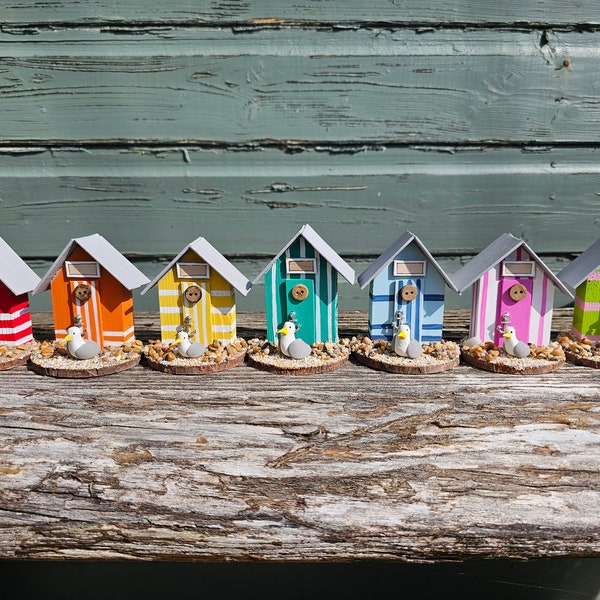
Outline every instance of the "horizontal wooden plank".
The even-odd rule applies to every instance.
[[[243,366],[207,377],[170,376],[142,367],[85,383],[39,376],[22,367],[0,373],[0,431],[3,441],[0,469],[0,557],[24,559],[317,560],[386,559],[418,561],[475,558],[519,558],[600,556],[600,529],[596,509],[600,500],[598,473],[600,407],[597,402],[598,372],[569,365],[549,375],[525,377],[491,374],[465,366],[437,375],[405,376],[379,372],[352,363],[332,373],[290,379]]]
[[[404,0],[391,2],[387,0],[372,0],[367,3],[356,0],[305,0],[301,2],[282,0],[234,2],[220,2],[177,0],[168,3],[138,0],[100,0],[90,3],[68,0],[49,2],[45,0],[33,0],[22,2],[15,1],[0,6],[0,20],[6,24],[58,23],[68,22],[89,25],[95,22],[110,23],[192,23],[220,23],[243,22],[273,25],[298,22],[346,24],[380,22],[405,24],[470,23],[488,24],[492,23],[511,24],[528,22],[562,24],[600,24],[600,8],[595,0],[549,0],[542,2],[537,0],[496,2],[492,0],[479,0],[475,3],[466,3],[462,0],[436,1]]]
[[[299,145],[297,154],[273,148],[237,149],[164,148],[104,149],[6,149],[0,152],[0,194],[3,221],[1,234],[22,257],[54,260],[70,238],[100,232],[122,252],[143,260],[174,256],[188,242],[203,234],[224,254],[265,264],[304,223],[311,223],[333,248],[347,258],[376,257],[407,228],[416,233],[435,255],[464,256],[479,251],[504,231],[525,238],[537,252],[556,256],[581,252],[600,236],[600,224],[597,150],[593,148],[431,148],[427,147],[385,148],[356,147],[307,149]]]
[[[412,143],[525,142],[596,142],[600,111],[595,81],[600,44],[596,33],[461,29],[433,31],[371,29],[335,31],[316,29],[260,29],[241,33],[226,29],[164,28],[122,33],[103,29],[43,30],[17,35],[1,32],[0,129],[3,141],[122,141],[201,142],[243,144],[274,141]]]

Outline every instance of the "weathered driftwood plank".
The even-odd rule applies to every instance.
[[[179,0],[167,3],[132,0],[124,3],[119,0],[98,0],[92,3],[65,1],[49,3],[45,0],[36,0],[25,2],[16,2],[0,7],[0,19],[6,24],[53,24],[74,23],[85,25],[95,22],[106,22],[118,24],[155,23],[175,24],[230,23],[267,24],[274,25],[297,22],[343,24],[367,24],[375,22],[402,25],[415,25],[447,23],[508,24],[522,24],[528,22],[538,24],[551,23],[563,25],[600,24],[600,10],[595,0],[547,0],[543,2],[532,0],[520,2],[514,0],[498,3],[493,0],[480,0],[476,3],[467,4],[462,0],[439,1],[405,0],[373,0],[367,3],[356,0],[340,0],[324,2],[317,0],[304,0],[300,2],[284,0],[234,2],[218,2]]]
[[[599,51],[598,34],[567,31],[544,31],[444,29],[430,31],[373,29],[331,31],[316,29],[252,29],[242,33],[220,28],[147,28],[132,33],[107,29],[24,30],[18,35],[0,32],[2,81],[0,104],[3,140],[56,143],[125,141],[261,143],[267,140],[301,140],[315,142],[415,143],[540,142],[596,143],[600,110],[594,80]]]
[[[242,367],[210,377],[170,377],[143,367],[92,382],[58,381],[33,374],[24,367],[0,375],[0,556],[4,558],[72,558],[333,560],[363,558],[393,558],[419,561],[473,557],[599,556],[600,552],[599,403],[600,372],[569,366],[554,374],[529,377],[494,375],[463,366],[443,374],[427,376],[390,375],[352,364],[327,375],[289,379]],[[366,315],[352,314],[342,327],[354,329]],[[156,328],[156,317],[140,316],[138,327]],[[246,325],[248,333],[262,326],[257,314]]]

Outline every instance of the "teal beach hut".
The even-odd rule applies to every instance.
[[[373,339],[392,339],[394,323],[400,319],[408,323],[411,330],[411,337],[421,343],[440,340],[442,336],[445,294],[446,285],[456,291],[453,283],[416,235],[407,230],[387,248],[357,279],[361,290],[370,284],[369,305],[369,336]]]
[[[256,278],[255,282],[264,277],[266,304],[267,338],[274,343],[277,339],[277,332],[287,320],[293,320],[299,329],[295,335],[309,344],[324,342],[337,342],[338,312],[338,273],[350,284],[354,284],[355,272],[316,232],[308,223],[302,227]]]

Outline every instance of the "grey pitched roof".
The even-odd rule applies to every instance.
[[[353,284],[355,277],[355,272],[321,237],[310,225],[305,224],[291,239],[282,250],[278,253],[274,257],[254,280],[254,283],[261,279],[285,251],[294,243],[297,238],[302,237],[312,245],[318,253],[326,259],[332,266],[348,283]]]
[[[130,291],[143,285],[150,280],[140,271],[100,234],[96,233],[88,236],[71,239],[32,293],[37,294],[45,291],[49,288],[52,281],[62,266],[76,246],[80,247],[86,252],[124,286]]]
[[[358,277],[358,283],[361,289],[367,285],[405,248],[412,243],[415,243],[425,255],[427,259],[439,273],[450,288],[456,291],[454,283],[437,262],[418,237],[409,231],[406,231],[398,238]]]
[[[600,238],[558,273],[557,276],[562,282],[576,289],[583,281],[587,279],[590,274],[600,268]]]
[[[452,277],[456,289],[459,293],[463,292],[488,271],[517,249],[522,246],[531,257],[548,276],[560,291],[571,297],[573,296],[562,283],[524,241],[509,234],[504,233],[455,273]]]
[[[239,292],[245,296],[249,291],[252,286],[251,282],[216,249],[203,237],[199,237],[183,248],[179,254],[142,290],[141,294],[145,294],[150,289],[158,282],[189,249],[193,250],[196,254],[225,279]]]
[[[41,279],[33,271],[16,253],[1,237],[0,239],[0,279],[9,289],[13,294],[18,295],[30,292],[34,289]]]

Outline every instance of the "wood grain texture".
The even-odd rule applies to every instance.
[[[20,36],[0,31],[2,139],[14,141],[128,141],[260,143],[270,140],[301,140],[313,142],[441,143],[490,141],[513,142],[597,142],[596,130],[600,121],[596,71],[599,49],[597,34],[565,31],[538,31],[443,29],[427,31],[378,29],[338,30],[269,28],[239,32],[217,28],[191,28],[143,29],[133,33],[100,29],[22,31]]]
[[[356,0],[305,0],[301,2],[282,0],[253,0],[242,2],[219,2],[179,0],[167,3],[129,0],[125,3],[119,0],[98,0],[92,3],[67,0],[56,2],[37,0],[22,2],[15,0],[0,7],[0,19],[7,24],[28,25],[32,23],[53,24],[70,23],[85,25],[96,22],[130,24],[154,22],[168,24],[185,22],[195,25],[207,23],[238,23],[252,25],[298,23],[359,24],[381,22],[400,25],[414,25],[447,23],[498,24],[522,24],[528,22],[543,24],[600,24],[600,9],[594,0],[530,0],[519,2],[512,0],[500,3],[489,0],[479,0],[475,3],[466,3],[462,0],[437,1],[401,0],[373,0],[367,3]]]
[[[568,365],[555,374],[521,377],[485,373],[465,366],[437,375],[408,376],[388,374],[352,364],[332,373],[293,380],[244,367],[201,378],[170,377],[143,367],[89,382],[61,382],[33,374],[24,367],[0,374],[0,556],[4,558],[319,560],[379,558],[419,561],[481,557],[599,556],[600,549],[598,454],[598,371]],[[351,314],[341,327],[356,327],[357,314]],[[150,329],[159,325],[156,315],[146,318]],[[252,328],[260,324],[260,315],[245,322]]]
[[[274,148],[235,149],[177,148],[86,149],[82,148],[23,149],[14,147],[0,152],[0,193],[3,220],[2,235],[21,257],[54,259],[70,238],[100,232],[130,258],[174,257],[188,242],[203,234],[227,257],[263,258],[263,266],[304,223],[311,223],[330,245],[346,257],[369,256],[375,258],[407,228],[419,236],[434,255],[469,255],[482,249],[504,231],[526,239],[536,252],[555,255],[581,252],[600,236],[600,216],[597,151],[593,148],[488,148],[484,146],[432,148],[428,146],[382,147],[358,146],[341,150],[330,147],[313,149],[302,146],[297,154]]]

